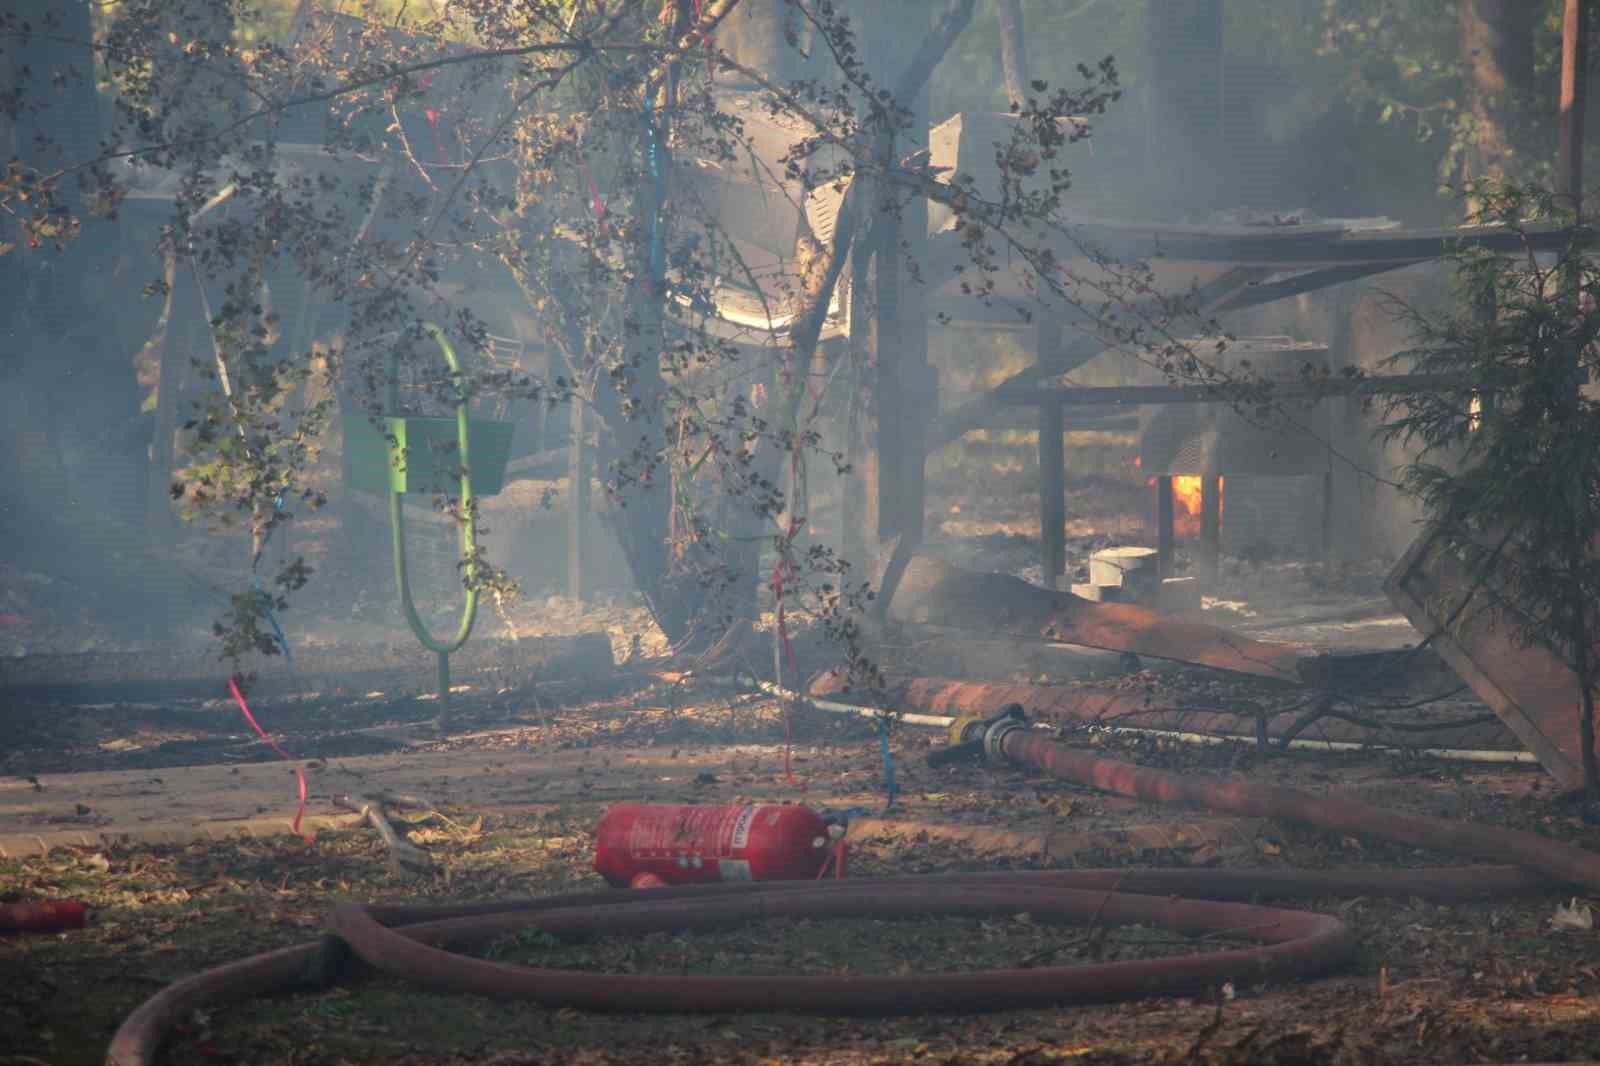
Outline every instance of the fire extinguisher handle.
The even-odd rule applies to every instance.
[[[983,758],[985,744],[984,740],[980,735],[979,739],[948,745],[933,750],[926,757],[927,766],[936,768],[964,761],[970,761]]]

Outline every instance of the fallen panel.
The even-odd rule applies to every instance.
[[[1009,575],[964,571],[931,555],[913,555],[893,595],[888,614],[896,621],[956,627],[991,634],[1007,634],[1167,659],[1281,681],[1299,682],[1299,663],[1309,650],[1299,645],[1258,641],[1209,624],[1176,621],[1132,604],[1093,603],[1071,594],[1045,589]]]
[[[1581,693],[1574,671],[1550,650],[1536,645],[1521,648],[1491,610],[1468,610],[1447,627],[1445,623],[1471,585],[1471,576],[1460,564],[1439,552],[1433,537],[1423,537],[1410,547],[1386,580],[1385,589],[1391,601],[1423,635],[1430,636],[1438,653],[1537,757],[1546,770],[1567,790],[1584,787],[1578,724],[1581,712]]]

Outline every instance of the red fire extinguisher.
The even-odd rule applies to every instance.
[[[816,877],[828,855],[832,838],[828,821],[808,807],[793,805],[703,806],[625,804],[610,808],[596,829],[595,869],[614,887],[639,887],[731,881],[804,879]]]

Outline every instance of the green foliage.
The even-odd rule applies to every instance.
[[[1475,221],[1515,227],[1531,245],[1526,256],[1508,259],[1477,249],[1454,256],[1458,291],[1453,307],[1441,314],[1402,307],[1417,344],[1391,361],[1443,382],[1392,398],[1383,432],[1417,449],[1404,474],[1404,486],[1426,505],[1436,543],[1475,577],[1468,602],[1450,605],[1451,612],[1488,611],[1521,641],[1542,644],[1566,660],[1592,690],[1600,588],[1600,401],[1589,383],[1600,370],[1600,316],[1595,313],[1600,286],[1592,228],[1577,227],[1551,194],[1532,187],[1480,184],[1469,191],[1479,210]],[[1537,254],[1530,248],[1535,234],[1558,237],[1554,248]]]

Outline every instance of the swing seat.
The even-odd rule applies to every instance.
[[[385,417],[375,421],[365,414],[346,414],[343,418],[343,460],[345,485],[366,492],[456,496],[460,491],[457,422],[455,417]],[[470,474],[474,496],[494,496],[503,489],[515,426],[511,422],[473,419],[469,421]]]

